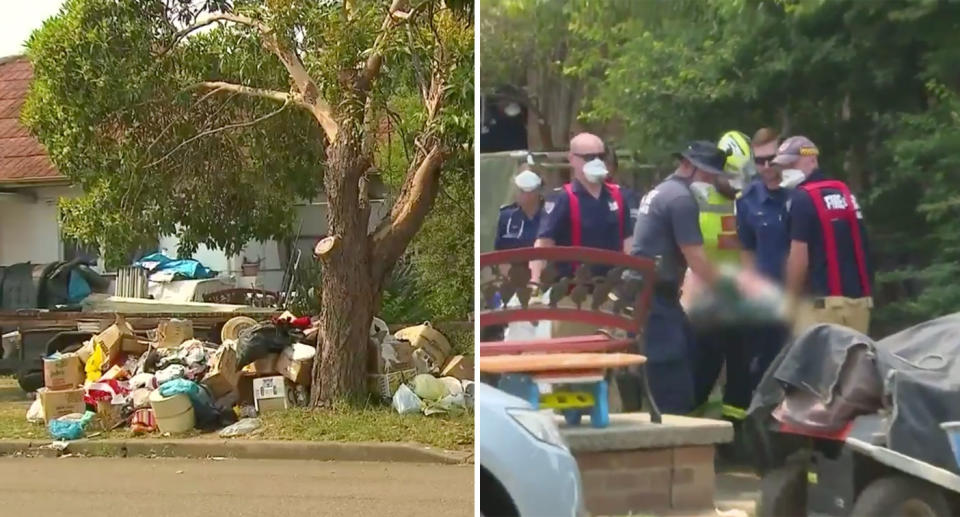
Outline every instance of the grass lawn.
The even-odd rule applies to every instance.
[[[450,450],[471,450],[473,446],[474,424],[472,411],[457,415],[399,415],[390,407],[372,404],[359,406],[340,404],[333,409],[318,411],[297,408],[261,416],[264,425],[260,433],[248,439],[275,439],[279,440],[409,442]],[[0,439],[50,439],[44,426],[27,422],[25,416],[30,403],[13,378],[4,376],[0,380]],[[159,433],[143,436],[135,436],[126,427],[107,433],[103,433],[94,438],[126,439],[135,437],[146,439],[162,437]],[[219,438],[216,433],[203,434],[197,431],[179,437]]]

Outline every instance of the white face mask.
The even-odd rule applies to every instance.
[[[691,191],[696,199],[700,202],[706,202],[708,199],[713,186],[709,183],[697,181],[693,181],[690,186]]]
[[[584,165],[583,170],[585,176],[588,181],[592,183],[599,183],[607,177],[608,171],[604,162],[600,159],[594,159]]]
[[[794,188],[805,179],[804,173],[798,169],[786,169],[782,171],[781,188]]]

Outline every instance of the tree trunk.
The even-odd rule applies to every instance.
[[[371,257],[368,236],[369,206],[365,190],[360,187],[368,167],[368,161],[363,157],[357,131],[346,130],[341,132],[336,142],[331,146],[324,178],[324,184],[328,202],[328,235],[336,239],[334,245],[320,257],[323,267],[321,278],[321,300],[318,361],[314,361],[311,403],[315,406],[326,406],[338,399],[358,396],[364,394],[365,386],[369,330],[376,307],[376,290],[371,275]]]

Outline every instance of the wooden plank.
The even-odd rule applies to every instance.
[[[574,370],[578,371],[616,368],[643,364],[647,361],[645,356],[633,354],[615,353],[587,353],[577,354],[560,353],[556,354],[521,355],[478,357],[478,363],[480,371],[488,373],[520,373],[557,372]]]

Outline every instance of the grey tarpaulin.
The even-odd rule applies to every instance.
[[[940,427],[941,422],[960,420],[960,312],[922,323],[881,340],[876,344],[878,364],[882,378],[887,379],[885,391],[892,401],[892,417],[888,431],[888,446],[893,450],[960,474],[946,435]]]
[[[783,400],[785,386],[816,394],[826,403],[830,400],[842,365],[852,347],[859,343],[865,343],[875,351],[878,374],[884,379],[884,401],[891,414],[887,431],[887,446],[893,450],[951,471],[960,473],[945,435],[939,424],[946,421],[960,420],[960,313],[922,323],[876,342],[848,328],[835,325],[817,326],[799,337],[784,349],[771,365],[755,393],[749,412],[761,416],[767,414]]]

